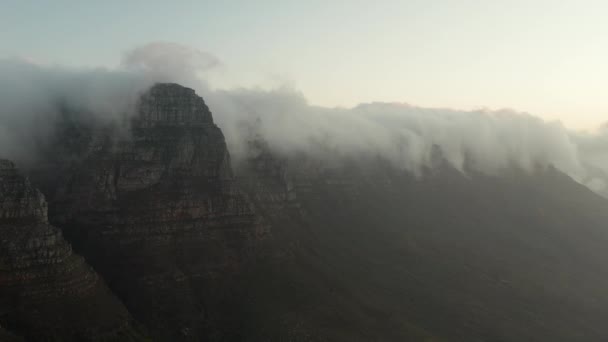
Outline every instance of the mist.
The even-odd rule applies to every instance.
[[[309,105],[302,95],[289,88],[268,91],[243,89],[216,92],[206,97],[218,124],[225,132],[232,152],[238,161],[242,154],[247,155],[247,140],[254,134],[263,137],[272,149],[287,156],[297,152],[312,154],[327,153],[351,158],[380,156],[392,162],[396,166],[420,176],[423,169],[433,167],[433,152],[437,146],[449,164],[462,172],[471,169],[494,175],[514,167],[530,172],[553,166],[600,194],[607,195],[608,147],[608,130],[604,129],[594,133],[570,131],[558,121],[548,122],[532,115],[505,109],[494,111],[489,110],[467,111],[438,108],[425,108],[399,103],[375,103],[361,104],[353,108],[326,108]]]
[[[335,156],[354,158],[367,157],[382,157],[398,167],[419,175],[424,168],[432,167],[433,150],[439,148],[448,163],[463,173],[470,169],[498,176],[502,171],[515,167],[530,172],[552,166],[562,171],[599,194],[608,196],[608,130],[606,126],[593,132],[575,132],[556,121],[547,121],[529,114],[506,109],[467,111],[445,108],[424,108],[402,103],[365,103],[352,108],[329,108],[310,105],[305,96],[292,86],[281,86],[274,89],[251,88],[215,89],[206,80],[205,74],[223,65],[211,54],[174,43],[156,42],[136,48],[126,53],[121,64],[113,69],[77,69],[35,64],[22,60],[0,60],[0,158],[7,158],[22,162],[35,161],[37,144],[43,143],[52,137],[56,120],[65,107],[78,114],[79,119],[101,123],[117,121],[127,124],[124,118],[133,115],[138,96],[155,82],[176,82],[195,89],[207,102],[218,125],[224,133],[235,164],[249,156],[248,143],[253,136],[263,137],[273,151],[286,156],[299,152],[322,157]]]
[[[154,82],[141,73],[126,70],[90,69],[78,69],[47,65],[38,65],[28,61],[19,59],[0,60],[0,157],[11,159],[24,166],[37,160],[39,146],[48,143],[54,135],[57,123],[62,115],[72,114],[74,120],[89,124],[104,124],[122,120],[133,112],[140,94]]]

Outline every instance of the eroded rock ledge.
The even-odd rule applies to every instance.
[[[62,228],[74,245],[100,273],[138,321],[148,327],[153,337],[160,340],[203,340],[217,329],[216,320],[226,317],[219,312],[230,290],[221,286],[222,280],[239,273],[245,263],[249,262],[257,241],[267,235],[267,230],[235,185],[228,152],[222,132],[213,122],[211,113],[203,101],[193,90],[174,84],[157,84],[143,95],[128,136],[114,136],[109,132],[83,139],[82,152],[71,152],[59,140],[57,150],[70,152],[77,156],[68,164],[60,165],[69,174],[53,181],[44,188],[52,188],[50,214],[53,222]]]
[[[131,319],[126,309],[108,290],[101,279],[85,262],[83,258],[73,253],[71,247],[63,237],[61,231],[47,222],[47,203],[41,193],[31,185],[29,180],[20,174],[12,162],[0,159],[0,325],[34,340],[45,338],[61,338],[65,340],[90,340],[104,338],[109,340],[136,339],[137,335],[129,324]],[[2,338],[9,338],[7,332]]]

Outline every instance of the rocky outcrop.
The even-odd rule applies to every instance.
[[[33,340],[56,337],[66,341],[75,340],[125,340],[138,338],[130,326],[130,317],[126,309],[108,290],[99,276],[85,263],[83,258],[73,253],[71,247],[63,237],[61,231],[47,222],[47,204],[42,194],[30,184],[29,180],[20,174],[11,162],[0,159],[0,325],[5,326]]]
[[[238,164],[235,170],[239,184],[259,213],[270,219],[276,219],[287,218],[289,215],[298,214],[299,209],[293,175],[287,167],[288,163],[287,159],[279,157],[271,152],[268,145],[262,137],[257,136],[248,142],[248,158],[246,158]]]
[[[607,341],[605,319],[608,315],[608,276],[605,271],[608,202],[551,168],[535,174],[508,169],[499,177],[454,170],[436,152],[431,168],[415,176],[375,157],[350,158],[330,155],[278,154],[258,135],[252,136],[248,157],[238,161],[234,176],[224,138],[203,100],[190,89],[174,84],[158,84],[143,95],[128,129],[77,122],[59,123],[57,142],[48,146],[48,160],[30,173],[50,200],[49,217],[74,247],[92,265],[153,341],[439,341],[443,338],[459,341]],[[114,298],[104,293],[98,277],[72,251],[58,230],[47,223],[45,199],[7,162],[3,162],[0,203],[0,341],[7,333],[38,336],[56,326],[56,335],[64,339],[112,338],[128,330],[128,316]]]
[[[210,111],[202,98],[196,95],[193,89],[188,88],[175,84],[158,84],[150,89],[142,96],[138,107],[139,115],[136,119],[139,127],[168,126],[185,126],[208,125],[213,124],[213,119]]]
[[[256,244],[267,232],[244,197],[235,187],[228,153],[222,132],[214,123],[210,112],[202,99],[190,89],[174,84],[157,84],[142,96],[128,136],[121,136],[110,129],[87,140],[88,146],[75,163],[70,164],[68,174],[53,191],[51,214],[54,221],[63,228],[75,245],[99,271],[137,319],[148,327],[153,338],[160,340],[200,340],[207,336],[220,334],[217,321],[222,319],[222,302],[230,290],[219,285],[224,279],[238,273],[250,259]]]

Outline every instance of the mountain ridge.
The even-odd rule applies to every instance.
[[[246,158],[232,163],[223,135],[205,102],[191,89],[175,84],[157,84],[142,95],[127,134],[112,126],[96,127],[71,121],[74,113],[65,114],[53,142],[44,147],[46,159],[26,172],[49,201],[49,219],[108,286],[123,308],[128,326],[134,339],[144,335],[156,341],[412,341],[531,340],[601,340],[608,337],[602,318],[608,315],[608,276],[604,270],[608,202],[552,167],[531,173],[513,169],[498,177],[475,172],[463,173],[442,162],[440,152],[434,167],[418,177],[379,158],[355,161],[337,156],[329,163],[310,154],[285,155],[274,152],[261,135],[253,136]],[[16,316],[0,310],[0,325],[36,341],[42,338],[25,334],[28,328],[4,324]],[[45,211],[33,195],[32,206],[22,207],[40,216]],[[42,327],[68,341],[74,335]],[[9,214],[0,215],[0,226],[12,225]],[[0,199],[12,198],[3,190]],[[91,335],[77,338],[95,341]],[[25,187],[35,194],[33,186]]]
[[[120,301],[111,294],[102,279],[85,262],[83,258],[73,253],[71,247],[63,237],[61,231],[47,222],[47,204],[42,194],[30,185],[30,181],[19,172],[11,162],[0,159],[0,251],[0,321],[6,328],[19,330],[22,335],[33,340],[44,339],[50,332],[66,338],[111,339],[138,340],[138,334],[132,326],[132,319]]]

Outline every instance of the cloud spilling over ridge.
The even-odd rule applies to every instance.
[[[152,84],[152,80],[130,70],[86,69],[77,69],[35,64],[28,61],[16,59],[0,60],[0,156],[25,163],[36,158],[37,145],[47,143],[55,132],[57,120],[67,112],[77,113],[79,121],[88,123],[117,121],[125,117],[125,113],[132,112],[139,95]]]
[[[32,141],[43,139],[52,133],[52,125],[62,106],[68,106],[89,120],[117,120],[132,112],[137,96],[154,82],[177,82],[196,89],[212,110],[215,120],[225,133],[231,153],[237,161],[247,155],[247,143],[253,133],[261,135],[273,150],[286,155],[301,152],[323,156],[339,155],[355,158],[362,156],[381,156],[402,168],[418,174],[422,168],[432,166],[433,150],[438,147],[447,161],[457,169],[473,168],[491,174],[498,174],[505,168],[516,167],[531,171],[539,167],[554,166],[595,191],[608,196],[608,127],[593,133],[572,132],[558,122],[547,122],[531,115],[508,110],[492,111],[462,111],[450,109],[424,108],[397,103],[370,103],[351,108],[327,108],[309,105],[304,95],[288,86],[271,90],[251,89],[213,90],[199,77],[201,73],[219,65],[218,59],[207,53],[172,43],[153,43],[134,49],[125,55],[122,65],[118,69],[80,70],[39,66],[21,61],[0,61],[0,156],[18,160],[31,153]]]
[[[433,166],[434,149],[438,147],[449,164],[464,172],[470,168],[490,174],[499,174],[503,170],[515,167],[531,172],[548,166],[554,166],[599,193],[608,195],[607,179],[608,169],[608,129],[595,133],[578,133],[570,131],[558,122],[547,122],[531,115],[510,110],[488,111],[462,111],[450,109],[424,108],[396,103],[377,103],[363,104],[350,109],[309,106],[303,96],[289,89],[267,91],[242,89],[216,92],[206,97],[218,123],[224,130],[233,154],[246,153],[246,141],[252,126],[260,136],[265,138],[273,149],[287,155],[299,151],[315,154],[327,153],[355,158],[359,156],[380,156],[389,160],[396,166],[419,174],[423,168]]]

